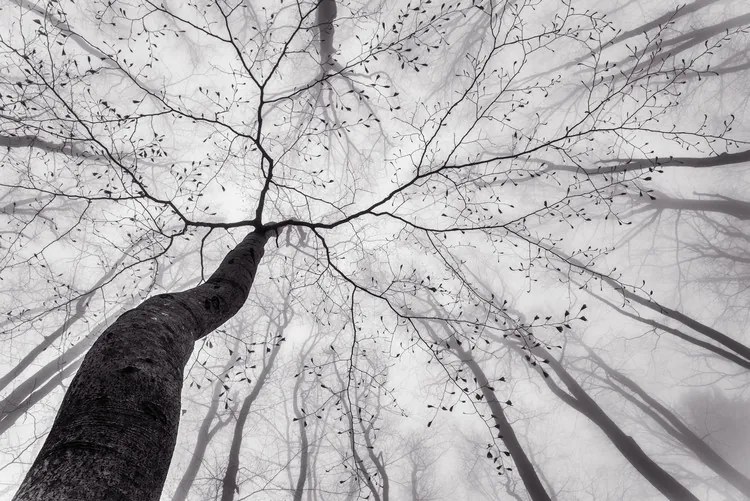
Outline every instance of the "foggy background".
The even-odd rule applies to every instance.
[[[643,500],[664,498],[613,437],[646,453],[649,471],[663,470],[702,500],[741,500],[750,497],[750,338],[750,231],[748,97],[750,8],[745,0],[615,1],[300,2],[131,2],[0,0],[0,495],[11,499],[40,448],[82,356],[106,326],[147,297],[200,284],[247,231],[260,203],[266,222],[287,222],[271,236],[247,303],[233,319],[197,343],[185,371],[179,437],[161,499],[346,500],[525,500],[530,498],[498,422],[497,405],[550,498],[561,500]]]

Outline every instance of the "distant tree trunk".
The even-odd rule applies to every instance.
[[[374,445],[370,434],[372,430],[372,422],[366,427],[361,419],[360,421],[361,429],[362,429],[369,458],[374,465],[381,478],[382,486],[382,501],[389,501],[390,483],[388,474],[386,469],[385,462],[382,452],[375,454]]]
[[[59,385],[69,375],[79,367],[83,360],[81,356],[91,347],[106,326],[104,322],[100,322],[88,335],[41,368],[23,382],[15,387],[11,393],[0,402],[0,435],[4,433],[26,412],[35,404]],[[126,310],[123,309],[111,316],[117,317]]]
[[[744,358],[738,355],[736,351],[731,351],[720,346],[715,345],[707,341],[704,341],[684,332],[652,319],[635,314],[620,306],[589,290],[587,292],[602,302],[627,317],[660,330],[711,352],[746,369],[750,369],[750,360]]]
[[[293,394],[293,400],[292,402],[294,415],[299,427],[300,439],[300,469],[294,492],[294,501],[302,501],[305,483],[308,471],[309,449],[309,440],[307,435],[306,424],[304,413],[300,407],[299,402],[299,395],[303,379],[302,373],[296,379]]]
[[[365,483],[375,501],[383,501],[379,490],[373,481],[373,475],[370,474],[366,464],[358,452],[355,434],[354,418],[352,405],[360,406],[357,404],[351,404],[349,398],[341,398],[341,403],[344,413],[347,417],[348,425],[349,445],[351,449],[352,457],[354,464],[354,471],[359,479]],[[344,393],[348,392],[349,388],[340,373],[335,368],[338,381]],[[361,420],[361,414],[356,418]],[[371,497],[368,494],[367,498]]]
[[[549,366],[565,385],[570,393],[566,393],[549,377],[544,378],[547,385],[558,397],[592,421],[607,437],[637,471],[668,499],[675,501],[700,501],[692,493],[646,454],[634,439],[623,431],[586,392],[554,356],[553,357],[531,334],[519,333],[518,343],[494,336],[490,336],[514,346],[518,351],[530,353],[546,361]]]
[[[485,401],[490,409],[492,418],[498,431],[514,462],[517,470],[531,499],[535,501],[550,501],[550,497],[538,476],[534,466],[526,454],[505,414],[503,409],[485,373],[476,361],[471,353],[457,344],[456,340],[452,340],[449,348],[460,361],[469,368],[473,375]],[[440,342],[441,339],[430,325],[423,324],[435,342]]]
[[[320,0],[316,11],[320,40],[320,54],[321,58],[320,63],[325,71],[334,64],[333,57],[335,53],[334,45],[334,36],[335,28],[333,24],[337,16],[337,7],[336,0]]]
[[[229,455],[228,464],[222,484],[222,501],[232,501],[234,498],[234,493],[238,491],[237,477],[239,469],[240,454],[245,424],[252,405],[257,398],[273,365],[280,348],[281,344],[280,338],[277,336],[268,358],[250,394],[246,397],[238,414]]]
[[[7,407],[3,409],[0,424],[0,434],[4,433],[12,427],[16,422],[19,419],[28,412],[28,410],[61,385],[65,379],[75,373],[82,360],[80,359],[74,361],[65,367],[59,370],[41,386],[28,394],[25,399],[19,401],[11,408]]]
[[[569,263],[581,269],[586,270],[599,278],[628,299],[681,323],[721,345],[745,360],[750,362],[750,347],[676,310],[664,306],[650,298],[644,298],[628,289],[616,280],[608,276],[597,273],[574,257],[555,252],[557,256]]]
[[[418,475],[419,471],[416,463],[412,463],[412,467],[410,475],[410,479],[411,495],[412,501],[420,501],[419,490],[419,480]]]
[[[87,354],[64,399],[49,435],[14,499],[18,501],[117,500],[157,501],[160,497],[175,444],[180,416],[183,371],[196,341],[221,325],[238,312],[248,297],[268,235],[256,231],[249,234],[227,255],[214,273],[205,283],[182,292],[154,296],[124,314],[102,334]]]
[[[462,361],[471,371],[481,389],[482,394],[490,409],[495,426],[498,431],[514,462],[517,470],[532,500],[541,500],[550,501],[550,497],[538,476],[535,468],[523,449],[494,392],[484,371],[469,353],[462,349],[456,351],[460,354]]]
[[[201,423],[195,442],[193,453],[172,498],[173,501],[182,501],[186,500],[202,463],[207,447],[213,437],[227,422],[220,421],[216,426],[212,427],[219,406],[221,393],[224,389],[224,375],[230,370],[233,365],[233,360],[231,357],[216,380],[213,388],[209,407]],[[236,353],[239,342],[239,337],[233,349]]]
[[[605,371],[607,375],[641,398],[643,402],[633,399],[634,403],[661,425],[664,430],[679,441],[692,452],[707,466],[743,494],[750,496],[750,479],[731,465],[718,454],[704,441],[697,435],[675,414],[657,400],[651,396],[634,381],[610,366],[590,349],[586,347],[590,358]],[[616,391],[622,391],[619,387],[613,386]]]
[[[0,390],[4,388],[24,371],[42,352],[48,348],[68,330],[70,326],[85,317],[88,309],[89,302],[95,294],[97,290],[113,279],[117,273],[119,267],[128,256],[130,251],[136,246],[132,244],[115,263],[94,285],[87,293],[81,295],[74,301],[75,305],[72,313],[61,326],[47,336],[24,356],[7,374],[0,378]]]

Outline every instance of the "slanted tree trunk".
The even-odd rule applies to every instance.
[[[54,373],[45,383],[29,393],[23,400],[18,401],[11,407],[7,407],[2,410],[2,418],[0,421],[0,435],[9,430],[12,426],[34,406],[62,384],[65,379],[74,374],[82,359],[78,359]]]
[[[71,326],[86,316],[89,303],[97,291],[114,278],[117,274],[121,265],[135,246],[133,243],[122,255],[109,270],[105,273],[100,278],[89,291],[79,296],[74,302],[75,304],[69,317],[65,320],[61,326],[47,336],[24,356],[7,374],[0,378],[0,389],[4,389],[9,384],[17,378],[22,372],[30,366],[41,353],[47,349],[64,334],[66,333]]]
[[[35,404],[59,385],[67,377],[79,367],[83,359],[81,356],[88,350],[105,328],[106,323],[102,322],[95,327],[91,333],[41,368],[22,383],[15,387],[11,393],[0,402],[0,435],[4,433],[25,413]],[[126,310],[120,309],[114,316],[118,316]]]
[[[245,237],[225,258],[211,277],[203,284],[182,292],[154,296],[124,314],[102,334],[87,354],[64,399],[49,435],[14,499],[18,501],[54,500],[59,501],[86,499],[156,501],[160,498],[176,440],[180,415],[183,372],[196,340],[208,334],[236,314],[245,302],[253,282],[268,235],[255,230]]]
[[[624,298],[635,302],[665,316],[677,321],[721,345],[746,361],[750,361],[750,347],[735,339],[676,310],[664,306],[651,298],[645,298],[630,290],[611,277],[598,273],[585,264],[575,258],[542,246],[541,247],[545,250],[555,255],[569,264],[586,271],[597,277],[622,294]]]
[[[278,336],[274,338],[274,345],[265,363],[251,392],[245,399],[238,415],[234,431],[232,443],[230,449],[228,464],[222,483],[222,501],[233,501],[235,492],[239,492],[239,488],[237,483],[237,479],[240,463],[240,454],[245,424],[252,405],[256,400],[273,366],[276,357],[280,349],[282,339]]]
[[[668,499],[675,501],[700,501],[690,491],[648,456],[634,439],[625,433],[578,383],[558,360],[554,357],[530,334],[519,331],[517,341],[512,341],[492,335],[490,337],[510,345],[524,355],[528,353],[545,361],[566,387],[569,393],[565,392],[551,377],[544,377],[545,382],[552,392],[569,405],[585,416],[601,430],[613,444],[638,472]]]
[[[707,350],[717,355],[746,369],[750,369],[750,360],[742,357],[735,351],[731,351],[722,347],[697,338],[679,329],[674,328],[650,318],[638,315],[606,299],[600,295],[588,289],[588,293],[603,303],[627,317],[672,335],[678,338]]]
[[[221,394],[224,389],[224,383],[226,374],[233,366],[233,359],[230,358],[217,378],[214,384],[209,407],[201,423],[195,442],[193,453],[173,496],[171,501],[182,501],[188,499],[189,492],[194,482],[202,462],[208,445],[216,433],[228,423],[228,421],[219,421],[216,425],[212,427],[213,422],[217,415]],[[232,351],[236,352],[239,344],[239,337]]]
[[[517,471],[523,482],[531,499],[535,501],[550,501],[550,497],[537,474],[535,467],[528,457],[517,437],[510,423],[507,419],[504,411],[484,371],[471,354],[454,340],[450,344],[450,349],[453,353],[472,373],[485,401],[490,408],[491,416],[497,430],[516,466]],[[423,324],[434,341],[441,343],[441,339],[430,325]]]
[[[586,346],[590,359],[603,369],[608,377],[622,385],[640,398],[642,402],[633,397],[632,401],[646,413],[652,417],[664,430],[690,450],[707,466],[743,494],[750,496],[750,479],[735,468],[710,447],[703,439],[696,434],[683,422],[681,418],[649,394],[634,381],[625,375],[610,366],[590,348]],[[621,387],[612,384],[614,390],[628,396]]]
[[[551,499],[540,479],[533,464],[527,456],[504,412],[490,383],[481,367],[466,350],[456,350],[465,365],[470,369],[481,389],[482,394],[490,409],[495,426],[498,431],[514,462],[517,470],[532,500],[547,500]]]

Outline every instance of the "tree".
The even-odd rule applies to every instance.
[[[744,388],[750,350],[737,315],[722,315],[724,307],[747,314],[746,291],[735,285],[731,295],[703,289],[682,258],[667,259],[643,236],[651,230],[661,238],[667,217],[679,233],[721,225],[724,241],[698,262],[711,272],[729,255],[741,267],[748,220],[742,184],[747,173],[748,123],[738,112],[748,93],[738,82],[746,77],[747,10],[739,0],[653,6],[637,17],[629,2],[605,7],[586,0],[412,2],[407,5],[329,0],[287,3],[214,1],[202,4],[152,1],[67,3],[14,0],[5,4],[0,39],[0,123],[2,219],[7,223],[0,237],[6,354],[5,400],[26,409],[74,371],[67,336],[80,336],[107,311],[130,307],[95,338],[60,404],[53,424],[15,499],[158,499],[167,480],[181,417],[188,412],[180,395],[199,388],[209,367],[222,367],[222,397],[252,377],[256,390],[240,406],[233,440],[217,432],[211,443],[230,445],[211,481],[227,500],[236,495],[243,457],[265,460],[247,463],[251,488],[290,495],[387,498],[393,492],[395,453],[378,429],[385,413],[431,425],[440,413],[454,427],[486,427],[493,444],[476,454],[499,465],[500,488],[519,498],[549,499],[552,492],[584,492],[586,479],[579,475],[567,491],[532,458],[546,429],[535,408],[552,400],[533,391],[542,356],[566,390],[556,386],[561,399],[586,415],[643,476],[633,481],[646,495],[693,498],[673,465],[662,464],[623,430],[564,368],[556,352],[587,320],[578,294],[602,296],[589,315],[598,332],[633,324],[655,335],[629,338],[626,329],[616,332],[633,359],[650,352],[676,373],[688,373],[694,359],[709,382],[717,373]],[[261,425],[278,432],[277,416],[290,412],[276,396],[289,395],[301,442],[249,452],[245,430]],[[252,353],[263,319],[286,319],[293,311],[300,326],[275,323],[296,340],[282,343],[279,331],[265,354]],[[304,375],[266,396],[263,381],[302,354]],[[52,363],[58,354],[65,365],[33,394],[24,380],[36,366]],[[424,390],[394,383],[403,372],[425,383]],[[313,324],[318,335],[307,345],[295,339]],[[1,421],[21,430],[12,409]],[[513,420],[528,417],[529,427],[520,434]],[[468,426],[458,415],[483,415]],[[684,473],[700,479],[698,462]],[[522,347],[502,334],[520,333]],[[299,475],[278,482],[299,463]],[[429,402],[417,410],[410,397]],[[711,184],[689,196],[692,185]],[[677,242],[676,250],[702,248]],[[602,481],[604,490],[625,489]]]

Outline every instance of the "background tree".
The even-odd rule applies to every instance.
[[[386,498],[397,493],[399,450],[393,438],[416,428],[439,437],[485,437],[486,446],[468,446],[482,463],[459,461],[462,444],[451,444],[433,468],[451,482],[443,497],[504,493],[514,498],[706,498],[736,495],[695,453],[673,463],[674,437],[625,420],[633,402],[617,392],[596,392],[567,362],[588,357],[585,345],[632,380],[648,396],[672,409],[698,386],[743,403],[750,349],[743,326],[748,304],[745,284],[748,124],[745,116],[749,14],[743,0],[674,3],[564,1],[346,2],[85,2],[7,0],[0,8],[0,147],[2,151],[0,260],[4,403],[3,466],[17,499],[156,499],[176,493],[192,453],[203,459],[186,496],[330,499]],[[217,429],[201,453],[192,447],[213,404],[216,381],[222,380],[216,416],[222,423],[235,407],[242,415],[242,448],[229,425]],[[478,471],[495,473],[476,489],[468,479]],[[242,414],[251,382],[266,381]],[[295,312],[283,334],[265,330]],[[702,430],[685,414],[680,422],[699,437]],[[73,381],[68,380],[90,339],[92,343]],[[717,451],[738,470],[734,453]]]

